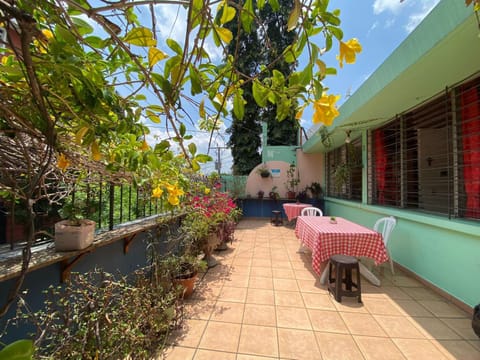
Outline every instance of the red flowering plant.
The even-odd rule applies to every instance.
[[[197,191],[193,191],[187,194],[187,213],[182,223],[182,227],[189,231],[193,240],[198,244],[201,249],[207,245],[209,236],[214,234],[218,236],[218,242],[224,241],[226,236],[230,241],[233,234],[235,224],[238,220],[241,212],[237,207],[235,203],[228,193],[220,191],[220,186],[215,183],[211,188],[204,184],[199,186],[193,187]]]

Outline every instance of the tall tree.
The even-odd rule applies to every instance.
[[[268,128],[268,145],[292,145],[296,144],[299,125],[295,118],[295,110],[298,102],[286,98],[278,105],[269,103],[266,107],[260,107],[253,99],[251,82],[247,82],[243,87],[245,103],[245,116],[241,119],[232,113],[232,126],[227,130],[230,134],[229,146],[231,146],[234,163],[234,174],[246,175],[262,160],[259,151],[261,143],[261,122],[267,122]],[[253,77],[258,74],[261,66],[272,65],[258,78],[263,79],[268,76],[272,76],[273,71],[279,71],[286,79],[295,69],[296,62],[287,63],[282,56],[285,49],[295,41],[296,35],[295,31],[287,31],[287,22],[292,11],[293,3],[288,0],[280,0],[274,10],[270,3],[266,4],[259,13],[260,25],[250,33],[243,33],[237,37],[236,30],[238,26],[239,16],[228,25],[234,35],[234,39],[227,48],[229,56],[234,56],[237,60],[237,68],[248,77]],[[288,113],[280,123],[277,118],[279,113]]]

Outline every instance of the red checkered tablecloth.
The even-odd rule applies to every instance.
[[[286,216],[287,214],[288,221],[291,221],[300,215],[302,210],[305,208],[312,206],[311,204],[297,203],[284,203],[283,206]]]
[[[331,255],[341,254],[358,257],[368,257],[374,259],[376,265],[388,261],[388,255],[381,234],[361,225],[354,223],[342,218],[336,217],[337,224],[331,224],[328,216],[319,217],[313,216],[299,216],[297,220],[295,231],[297,238],[307,247],[312,250],[312,263],[315,271],[320,275],[320,267],[321,263],[327,261]]]

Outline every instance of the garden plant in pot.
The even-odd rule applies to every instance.
[[[94,239],[95,225],[96,225],[94,221],[84,218],[83,212],[85,208],[83,201],[67,201],[59,211],[59,213],[63,220],[55,223],[55,234],[54,239],[56,251],[71,251],[84,249],[91,245]]]
[[[297,186],[300,182],[300,180],[295,164],[291,163],[293,164],[290,164],[289,168],[286,173],[287,177],[287,182],[286,180],[285,185],[287,189],[287,198],[290,199],[294,199],[295,197]]]

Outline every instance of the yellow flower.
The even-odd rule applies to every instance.
[[[142,151],[146,151],[150,149],[150,147],[145,139],[144,139],[142,143],[141,148]]]
[[[167,187],[167,191],[168,189],[169,196],[176,197],[180,196],[184,194],[183,189],[182,189],[175,185],[170,185],[168,186]]]
[[[48,41],[49,40],[53,38],[53,33],[48,29],[44,29],[43,28],[42,33]]]
[[[314,102],[314,107],[313,124],[322,123],[329,127],[333,122],[333,121],[339,114],[338,110],[336,109],[335,102],[339,100],[340,96],[330,95],[322,95],[321,99]]]
[[[209,188],[205,188],[204,193],[206,195],[208,195],[210,193],[211,189]]]
[[[65,171],[70,165],[70,163],[63,153],[59,156],[57,163],[58,168],[59,168],[63,171]]]
[[[169,194],[169,195],[167,199],[170,204],[174,206],[178,205],[179,203],[179,198],[180,197],[176,196]]]
[[[361,52],[362,48],[360,44],[356,38],[352,38],[346,42],[340,41],[339,52],[341,53],[336,57],[339,61],[341,69],[343,66],[343,60],[348,64],[354,64],[356,59],[356,54]]]
[[[163,192],[163,190],[159,187],[161,186],[157,186],[157,187],[153,189],[152,194],[152,198],[160,198],[162,196]]]

